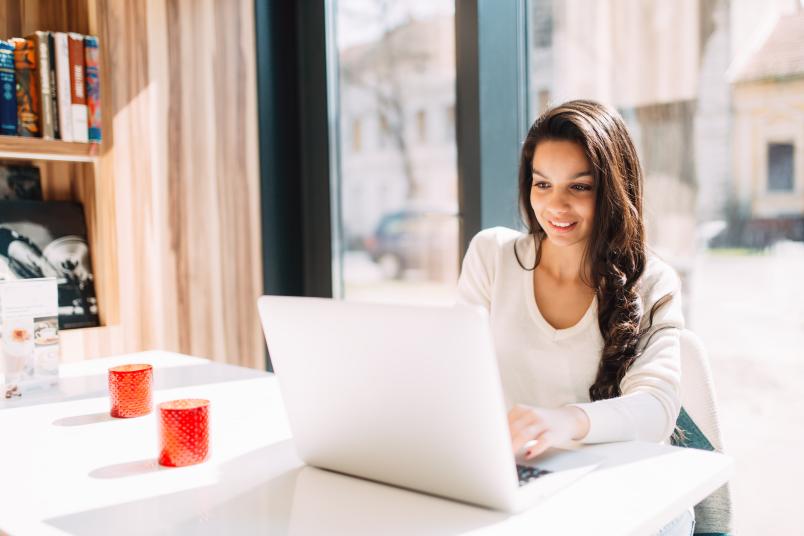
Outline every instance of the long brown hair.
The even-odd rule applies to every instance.
[[[598,300],[598,324],[604,343],[596,379],[589,389],[590,400],[608,399],[621,395],[620,383],[628,369],[639,356],[640,325],[644,313],[642,301],[638,291],[638,283],[645,269],[647,259],[642,200],[643,174],[635,147],[622,119],[617,112],[597,102],[586,100],[574,100],[549,109],[536,120],[530,129],[522,147],[519,174],[519,198],[520,210],[529,235],[538,243],[547,235],[538,223],[530,202],[532,183],[532,161],[537,144],[548,139],[576,142],[583,150],[592,168],[597,192],[593,228],[584,253],[583,261],[588,270],[581,270],[586,284],[595,289]],[[669,294],[661,298],[650,311],[650,324],[656,310],[672,298]],[[533,267],[527,268],[518,260],[523,269],[532,270],[539,264],[541,248],[537,248],[537,254]]]

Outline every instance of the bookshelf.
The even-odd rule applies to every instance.
[[[121,352],[117,238],[116,204],[111,157],[112,121],[103,121],[103,142],[99,144],[77,143],[12,136],[0,136],[0,162],[7,164],[30,164],[40,168],[44,200],[67,200],[81,202],[84,208],[101,325],[93,328],[62,330],[62,360],[67,361]],[[97,25],[103,20],[100,12],[106,2],[94,0],[0,0],[0,36],[4,39],[27,36],[37,30],[61,31],[95,35],[101,35],[104,30]],[[101,41],[101,112],[104,119],[111,117],[103,97],[111,92],[108,70],[108,56]]]
[[[254,0],[205,2],[162,0],[0,0],[0,33],[5,37],[27,35],[37,30],[72,31],[99,37],[103,142],[95,146],[34,139],[0,139],[0,162],[31,163],[40,167],[45,199],[82,201],[86,217],[102,326],[62,331],[62,362],[151,349],[175,351],[245,366],[264,367],[264,345],[255,302],[262,290],[262,258],[254,5]]]

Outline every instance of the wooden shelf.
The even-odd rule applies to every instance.
[[[65,161],[80,162],[94,162],[98,159],[99,145],[95,143],[76,143],[57,140],[45,140],[38,138],[0,135],[0,158],[9,159]]]

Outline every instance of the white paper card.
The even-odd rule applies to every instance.
[[[27,390],[55,385],[58,381],[59,352],[58,305],[57,282],[55,278],[40,278],[0,281],[0,355],[2,355],[4,396],[8,398],[22,395]]]

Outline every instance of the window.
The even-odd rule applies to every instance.
[[[431,110],[453,109],[451,121],[454,130],[455,77],[454,0],[421,0],[398,2],[383,0],[330,0],[335,19],[338,72],[332,79],[338,82],[337,132],[348,136],[350,124],[354,152],[344,151],[339,155],[339,195],[340,235],[333,243],[339,244],[342,263],[341,282],[334,281],[335,297],[372,301],[453,304],[459,267],[459,239],[456,148],[453,136],[422,151],[420,146],[431,141],[441,120]],[[362,131],[352,117],[374,118]]]
[[[547,48],[552,45],[553,35],[553,0],[532,0],[530,8],[531,16],[531,25],[529,30],[532,35],[533,48]]]
[[[794,168],[793,161],[794,145],[789,143],[769,143],[768,148],[767,166],[768,174],[768,181],[767,190],[773,192],[792,192],[794,188],[793,174]]]

